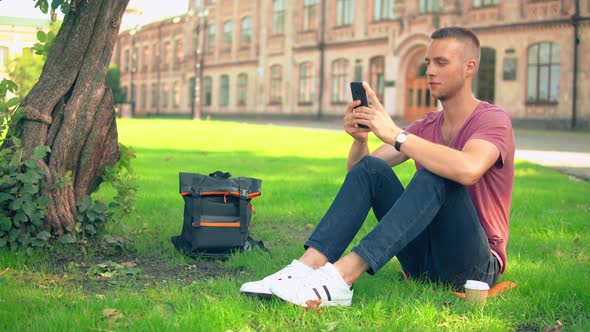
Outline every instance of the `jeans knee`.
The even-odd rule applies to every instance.
[[[362,170],[360,171],[366,171],[369,173],[374,173],[380,171],[384,169],[391,170],[391,166],[386,163],[383,159],[369,155],[367,155],[360,160],[353,168],[351,168],[350,172]]]
[[[432,172],[425,168],[420,168],[415,174],[412,182],[420,183],[434,188],[436,185],[440,185],[442,189],[445,188],[452,191],[465,187],[459,183],[449,179],[443,177]]]

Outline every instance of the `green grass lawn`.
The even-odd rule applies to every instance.
[[[517,161],[507,270],[500,280],[518,283],[515,289],[489,300],[483,312],[472,308],[441,286],[419,283],[407,284],[398,272],[399,264],[395,258],[375,276],[364,275],[356,283],[352,307],[323,309],[322,313],[308,311],[276,299],[262,300],[239,295],[239,287],[243,282],[259,279],[281,268],[302,253],[302,244],[329,206],[346,173],[346,157],[351,140],[345,133],[229,122],[143,119],[118,121],[120,142],[136,149],[138,158],[132,162],[140,180],[136,213],[125,221],[134,232],[135,250],[110,259],[136,262],[140,271],[138,275],[103,278],[85,275],[86,269],[99,262],[96,257],[75,252],[65,256],[62,249],[29,257],[20,253],[0,252],[0,271],[9,268],[0,278],[0,330],[31,331],[106,330],[159,331],[172,330],[227,331],[339,331],[362,330],[389,331],[461,330],[538,331],[555,326],[558,319],[568,331],[590,331],[590,183],[578,181],[551,170],[521,161]],[[273,254],[256,251],[237,255],[224,262],[197,261],[183,257],[171,246],[170,237],[179,234],[182,226],[183,202],[178,192],[178,172],[209,173],[216,170],[228,171],[235,175],[263,178],[262,196],[254,200],[255,213],[252,223],[252,237],[264,241]],[[410,162],[395,168],[405,184],[410,181],[415,167]],[[377,222],[371,215],[355,242]],[[380,143],[374,138],[370,143],[374,147]],[[103,189],[98,195],[108,195],[108,189]]]

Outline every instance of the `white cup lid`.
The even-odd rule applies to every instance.
[[[476,290],[489,290],[490,288],[488,284],[484,282],[473,280],[467,280],[465,285],[463,286],[466,288]]]

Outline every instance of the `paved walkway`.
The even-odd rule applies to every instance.
[[[553,168],[559,171],[583,180],[590,181],[590,132],[579,132],[523,129],[516,128],[515,131],[517,150],[516,151],[516,158]],[[342,130],[341,120],[321,121],[299,120],[257,120],[244,120],[244,122],[263,124],[299,127],[322,130]]]

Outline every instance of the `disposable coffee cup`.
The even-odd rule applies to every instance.
[[[488,284],[484,282],[473,280],[467,280],[465,285],[466,301],[469,304],[477,306],[481,308],[485,305],[488,293],[490,288]]]

